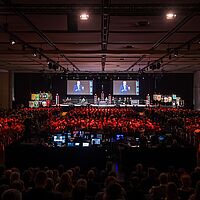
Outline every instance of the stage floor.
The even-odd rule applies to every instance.
[[[60,107],[66,107],[73,106],[78,107],[85,106],[100,107],[117,107],[115,106],[122,107],[141,107],[145,108],[147,106],[145,105],[139,105],[141,104],[137,105],[122,104],[118,105],[114,104],[86,104],[88,105],[80,104],[59,104]],[[55,107],[55,106],[59,106],[57,105],[51,105]],[[152,107],[151,105],[150,107]]]

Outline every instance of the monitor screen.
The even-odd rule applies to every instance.
[[[102,140],[102,134],[97,134],[96,137],[97,138]]]
[[[116,140],[124,140],[124,135],[122,134],[117,134],[116,136]]]
[[[75,144],[71,142],[68,142],[68,147],[74,147]]]
[[[159,141],[159,142],[163,142],[165,139],[165,137],[166,136],[162,135],[158,137]]]
[[[60,142],[65,143],[65,136],[64,136],[60,134],[56,135],[53,136],[53,141],[56,142]]]
[[[83,143],[83,147],[89,147],[89,143]]]
[[[80,146],[80,143],[75,143],[75,146]]]
[[[113,83],[113,95],[139,95],[139,81],[137,80],[114,80]]]
[[[67,95],[93,95],[93,81],[91,80],[68,80],[67,83]]]
[[[93,138],[91,141],[91,144],[94,145],[100,145],[101,144],[101,140],[97,138]]]
[[[56,134],[58,135],[54,135],[53,138],[54,146],[58,146],[59,147],[63,146],[66,142],[65,136],[61,134]]]

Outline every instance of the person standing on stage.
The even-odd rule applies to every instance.
[[[76,92],[82,92],[84,90],[84,86],[80,84],[82,83],[79,81],[78,80],[74,86],[73,91]]]

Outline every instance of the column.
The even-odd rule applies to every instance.
[[[13,97],[12,91],[14,87],[13,86],[13,81],[12,83],[13,77],[13,73],[5,70],[0,70],[0,108],[6,109],[10,109],[12,106],[12,95]]]
[[[200,110],[200,71],[198,71],[194,73],[194,77],[193,92],[193,99],[194,109],[196,110]]]

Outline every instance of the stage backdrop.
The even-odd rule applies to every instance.
[[[173,93],[178,95],[176,96],[181,96],[185,101],[186,105],[191,107],[193,99],[193,74],[168,74],[160,75],[150,74],[146,74],[139,78],[139,95],[137,98],[145,99],[147,93],[152,94],[155,92],[163,94],[171,94]],[[53,96],[58,92],[61,98],[65,98],[67,94],[67,80],[59,75],[50,75],[38,73],[32,74],[34,73],[15,73],[15,104],[23,104],[27,105],[30,98],[31,93],[39,92],[48,91],[52,92]],[[100,96],[102,89],[104,89],[105,97],[113,93],[113,82],[112,78],[98,77],[94,77],[90,76],[87,80],[93,80],[93,94]],[[124,80],[125,78],[119,75],[119,80]],[[137,78],[137,75],[133,76],[133,80]],[[92,96],[88,96],[88,98],[92,98]]]

